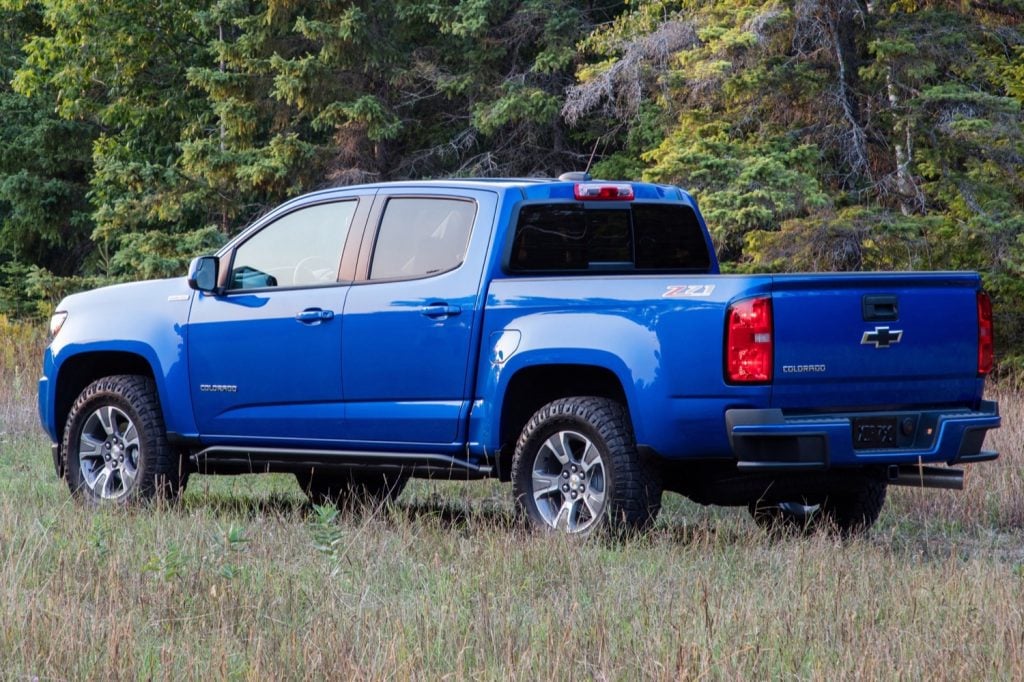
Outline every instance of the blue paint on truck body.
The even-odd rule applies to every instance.
[[[253,224],[219,252],[222,271],[228,271],[241,245],[284,216],[318,205],[344,204],[350,218],[339,263],[334,257],[265,279],[268,284],[315,266],[322,280],[310,285],[233,288],[230,282],[213,294],[193,291],[184,278],[114,286],[70,296],[57,307],[68,319],[45,353],[38,397],[42,424],[54,443],[60,443],[68,408],[87,379],[101,377],[105,367],[146,369],[155,381],[167,431],[188,449],[228,446],[355,452],[439,453],[481,465],[515,442],[516,407],[508,402],[518,378],[591,372],[621,397],[627,407],[637,443],[667,461],[720,461],[755,466],[835,467],[926,462],[952,463],[995,456],[980,449],[985,431],[1000,425],[996,405],[982,400],[984,378],[978,374],[978,294],[982,284],[977,273],[888,273],[757,275],[721,275],[708,232],[693,197],[675,187],[632,182],[633,201],[601,202],[607,210],[654,205],[687,206],[699,223],[708,264],[699,272],[593,272],[517,272],[510,266],[516,225],[529,206],[579,205],[572,182],[524,180],[492,181],[453,180],[380,184],[319,192],[293,200]],[[388,209],[402,201],[439,199],[471,205],[472,227],[454,268],[402,277],[402,259],[394,259],[400,275],[375,280],[373,260]],[[753,297],[770,297],[773,314],[772,381],[740,386],[725,377],[727,312],[731,304]],[[880,416],[908,432],[879,447],[857,447],[857,428],[877,430]],[[870,321],[865,302],[874,296],[899,302],[895,320]],[[773,453],[776,446],[814,453],[792,462]],[[410,262],[429,247],[412,248]],[[425,237],[444,238],[440,226]]]

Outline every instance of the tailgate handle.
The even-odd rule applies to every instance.
[[[862,299],[862,311],[864,321],[870,322],[881,321],[894,321],[898,319],[898,301],[896,295],[865,295]]]

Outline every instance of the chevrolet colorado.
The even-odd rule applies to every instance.
[[[386,183],[326,190],[293,199],[256,221],[214,255],[196,258],[185,278],[118,285],[69,296],[55,309],[39,387],[39,413],[51,441],[56,472],[81,499],[117,503],[179,493],[191,473],[293,472],[311,498],[336,502],[393,498],[411,476],[510,480],[517,505],[535,526],[573,533],[645,527],[657,516],[665,489],[707,504],[747,506],[758,522],[864,530],[877,519],[889,484],[961,488],[963,465],[997,457],[983,448],[985,433],[1000,424],[997,405],[983,399],[983,383],[993,364],[992,307],[975,272],[721,275],[711,239],[694,199],[676,186],[600,181],[574,173],[559,179],[459,180]]]

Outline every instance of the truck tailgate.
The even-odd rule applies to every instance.
[[[787,409],[856,409],[866,406],[896,408],[904,405],[967,406],[976,402],[979,394],[977,293],[981,283],[976,273],[858,273],[848,274],[789,275],[773,277],[772,294],[775,350],[772,407]]]

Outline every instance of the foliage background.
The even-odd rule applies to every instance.
[[[0,312],[17,317],[46,316],[62,294],[112,280],[180,275],[189,256],[214,249],[260,214],[290,196],[335,184],[422,177],[554,175],[591,164],[596,176],[678,183],[697,195],[727,269],[738,270],[978,269],[996,298],[997,338],[1006,367],[1024,354],[1024,209],[1022,103],[1024,99],[1024,4],[1019,0],[873,0],[653,0],[603,3],[560,0],[398,0],[394,2],[251,0],[0,0]]]

